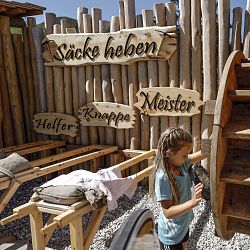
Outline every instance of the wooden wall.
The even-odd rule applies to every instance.
[[[154,4],[151,9],[143,9],[137,16],[135,10],[135,0],[121,0],[119,3],[118,16],[113,16],[110,21],[102,20],[102,10],[97,8],[88,9],[80,6],[76,11],[79,32],[93,33],[118,31],[125,28],[145,27],[155,25],[178,25],[178,49],[169,61],[147,61],[138,62],[128,66],[120,65],[107,65],[72,67],[43,67],[41,42],[45,34],[78,32],[74,27],[68,27],[67,20],[61,20],[61,24],[55,24],[56,16],[52,13],[45,13],[45,32],[37,28],[35,18],[28,18],[20,35],[10,33],[10,18],[0,15],[0,148],[41,139],[61,139],[73,144],[79,144],[86,145],[99,143],[119,146],[119,148],[145,149],[156,148],[160,133],[170,126],[179,126],[191,132],[194,138],[194,151],[200,150],[200,138],[209,138],[212,129],[213,117],[202,113],[191,118],[183,117],[152,117],[141,115],[136,109],[136,124],[133,129],[126,130],[103,127],[85,127],[81,126],[79,135],[75,138],[64,136],[51,136],[37,135],[32,128],[32,118],[35,113],[44,112],[57,112],[77,116],[77,109],[91,101],[105,101],[125,104],[133,107],[138,89],[143,87],[166,86],[194,89],[200,93],[204,101],[216,99],[217,89],[224,65],[230,52],[242,49],[249,58],[250,30],[250,5],[249,0],[244,11],[239,7],[230,10],[230,0],[218,0],[218,18],[216,18],[216,0],[180,0],[178,8],[178,18],[175,13],[177,8],[174,3]],[[230,31],[230,13],[232,16],[232,31]],[[241,23],[243,13],[245,17],[245,24]],[[242,24],[244,27],[244,34],[241,38]]]

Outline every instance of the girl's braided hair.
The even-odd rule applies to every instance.
[[[156,159],[155,160],[156,165],[155,172],[160,169],[162,169],[166,174],[168,178],[173,196],[174,204],[178,204],[180,200],[180,197],[178,187],[173,174],[171,170],[171,163],[170,159],[171,158],[166,155],[166,151],[169,150],[175,152],[179,151],[181,148],[187,145],[192,143],[192,136],[187,132],[180,128],[169,128],[162,133],[158,143]]]

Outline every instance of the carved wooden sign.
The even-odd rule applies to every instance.
[[[45,65],[50,66],[58,65],[58,66],[92,64],[104,64],[108,63],[123,64],[130,64],[138,60],[143,60],[158,59],[167,60],[176,49],[176,27],[174,26],[161,27],[155,26],[149,27],[131,29],[125,29],[117,32],[109,33],[100,33],[96,34],[88,33],[64,34],[55,34],[47,35],[43,41]]]
[[[134,123],[134,111],[130,106],[115,103],[103,102],[92,102],[80,108],[78,112],[81,114],[77,116],[80,120],[81,125],[86,126],[104,126],[113,127],[119,129],[125,129],[132,128]]]
[[[197,91],[186,89],[181,88],[161,87],[155,87],[151,88],[143,88],[138,91],[136,95],[138,98],[138,102],[133,105],[138,108],[141,113],[147,114],[150,116],[191,116],[200,113],[200,111],[198,108],[204,103],[200,99],[200,95]]]
[[[58,135],[62,134],[74,137],[76,136],[78,129],[78,125],[77,118],[69,115],[58,113],[39,113],[34,115],[33,123],[33,127],[36,132],[39,133],[51,135]]]

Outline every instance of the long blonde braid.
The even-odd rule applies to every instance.
[[[169,157],[167,157],[166,152],[168,150],[175,152],[179,151],[180,149],[188,144],[192,143],[192,139],[191,135],[182,129],[180,128],[168,128],[167,130],[163,132],[159,140],[157,150],[156,161],[156,165],[155,172],[159,169],[163,169],[165,172],[169,180],[170,186],[172,192],[174,203],[175,204],[179,204],[180,198],[180,196],[177,184],[173,174],[171,170],[171,162]]]

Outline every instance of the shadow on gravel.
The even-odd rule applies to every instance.
[[[205,226],[209,220],[210,213],[211,209],[211,205],[209,200],[205,200],[205,203],[204,210],[197,221],[195,225],[194,229],[191,234],[189,238],[189,242],[190,248],[188,249],[196,250],[197,248],[197,244]]]

